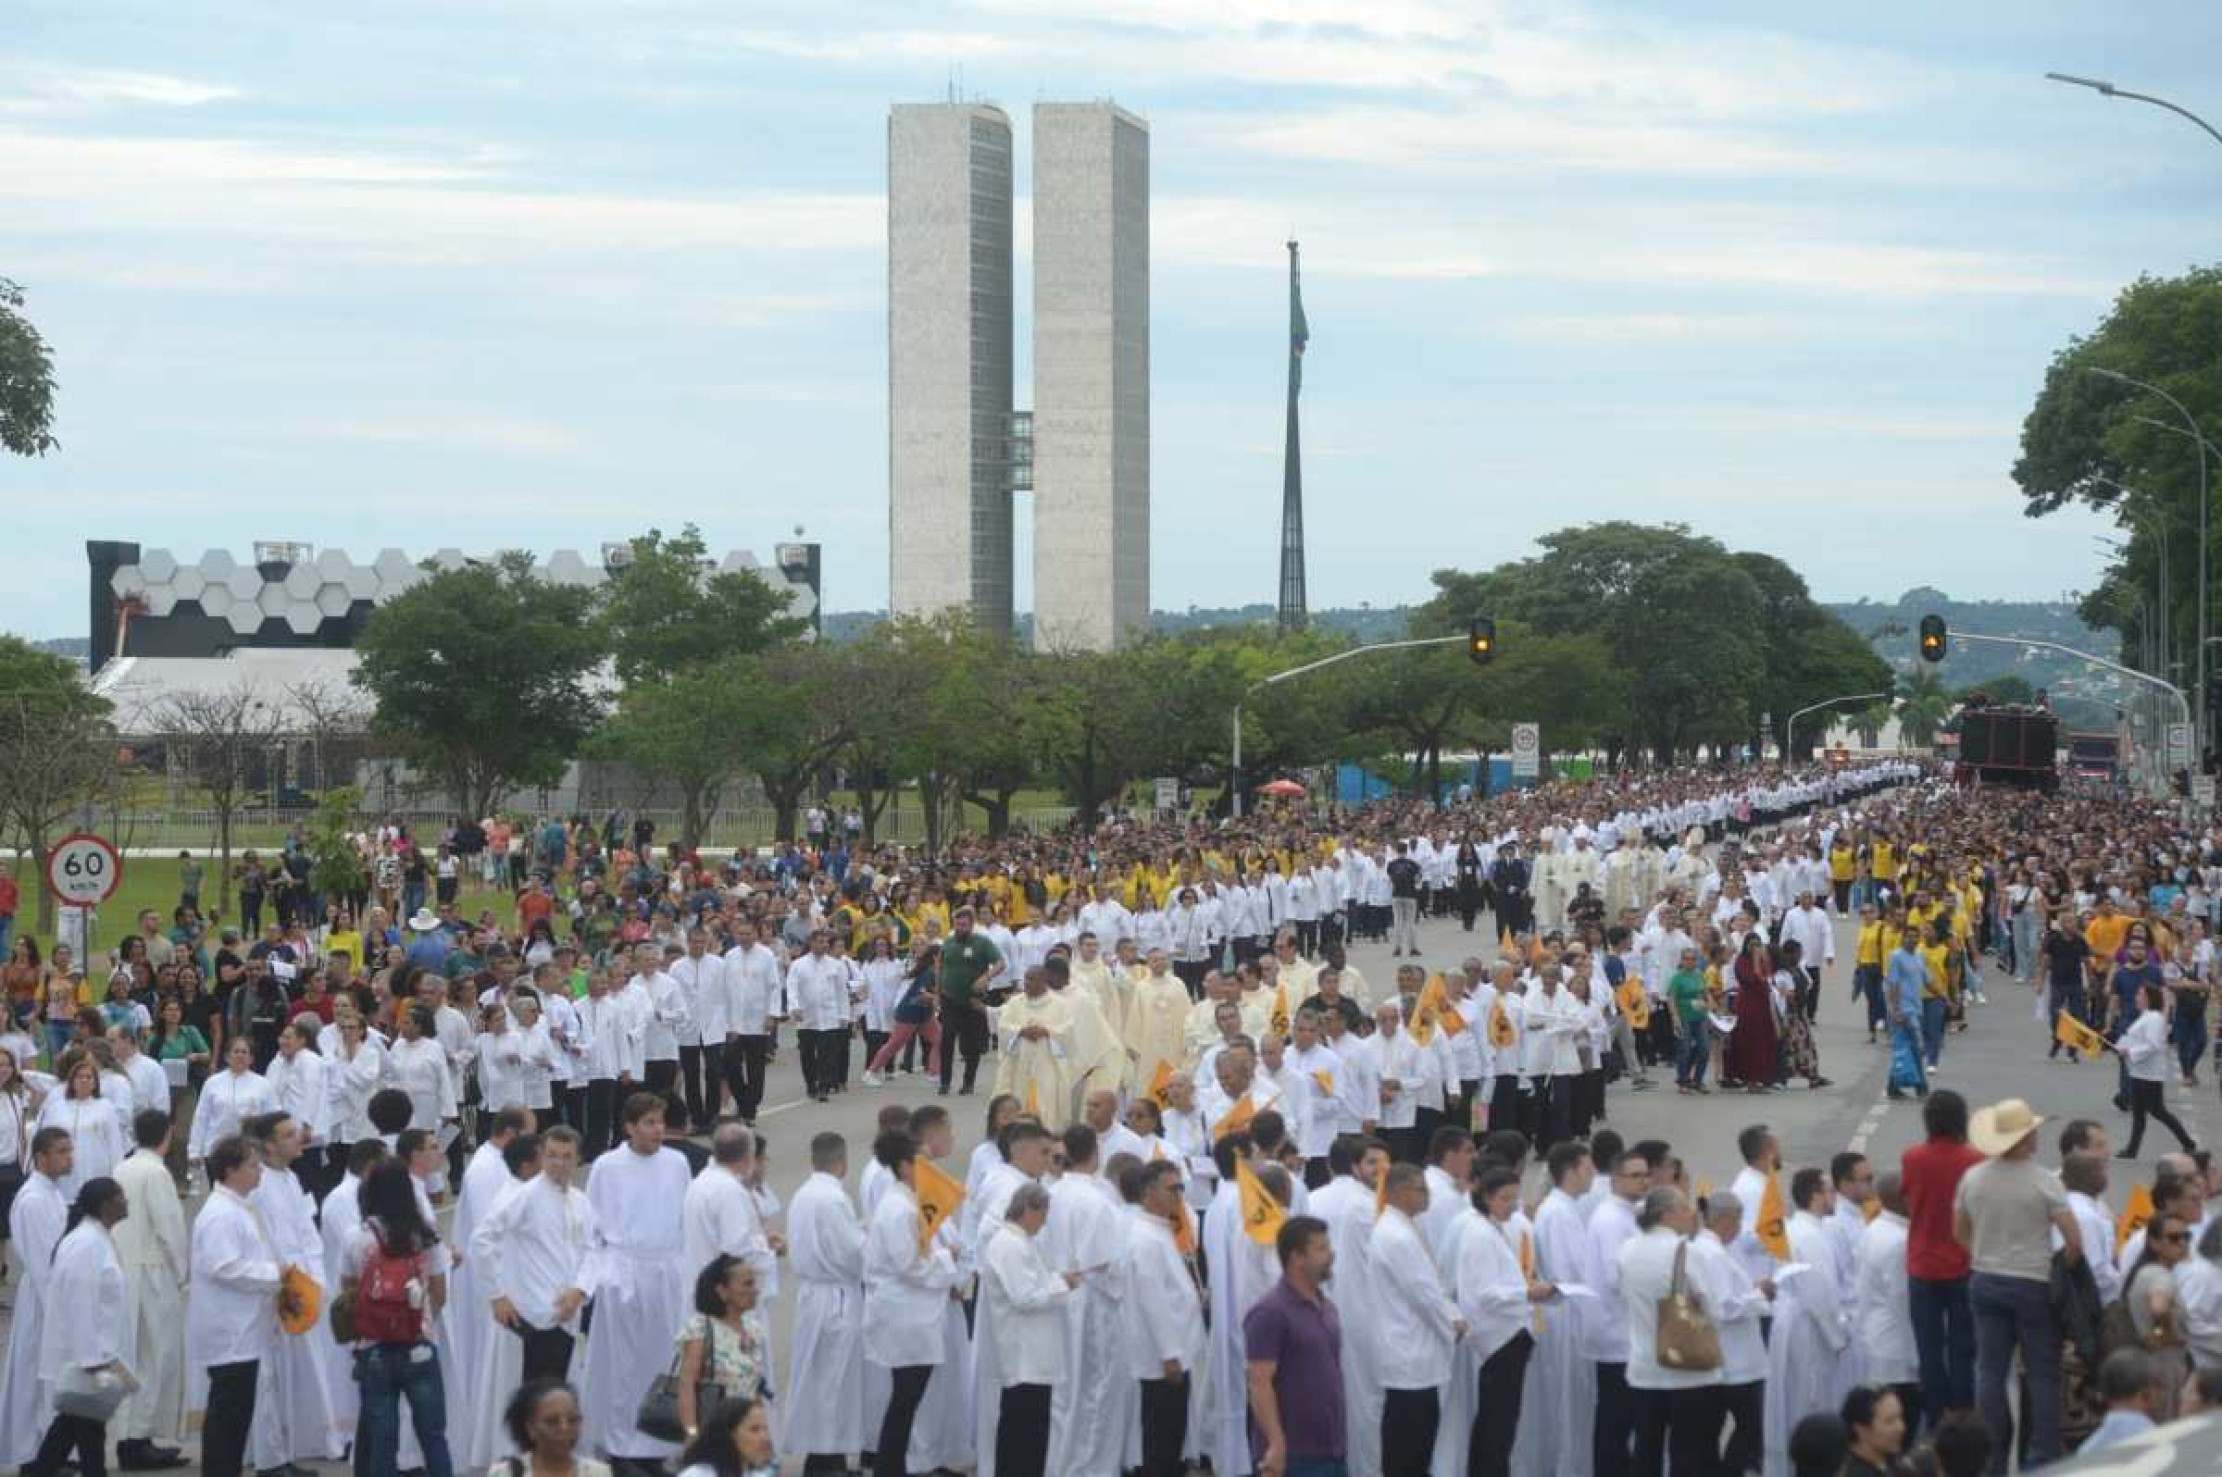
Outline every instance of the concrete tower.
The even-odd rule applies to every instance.
[[[1149,134],[1145,121],[1109,103],[1036,103],[1033,118],[1033,331],[1034,641],[1039,649],[1107,649],[1144,631],[1150,608]]]
[[[1013,394],[1013,157],[1010,119],[994,106],[952,103],[894,106],[888,119],[890,599],[894,614],[930,615],[961,607],[985,630],[1009,631],[1013,605],[1012,432]]]

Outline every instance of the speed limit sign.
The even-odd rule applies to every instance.
[[[114,846],[101,836],[80,832],[61,839],[47,855],[47,881],[54,896],[63,903],[83,907],[98,905],[113,895],[121,881],[122,859]]]

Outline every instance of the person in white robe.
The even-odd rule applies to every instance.
[[[1440,1424],[1442,1388],[1451,1376],[1453,1348],[1470,1326],[1446,1288],[1418,1221],[1427,1209],[1428,1191],[1423,1170],[1405,1163],[1389,1168],[1384,1203],[1368,1243],[1368,1281],[1373,1300],[1372,1355],[1384,1394],[1381,1441],[1384,1477],[1422,1477],[1431,1470]]]
[[[1146,971],[1135,984],[1127,1018],[1125,1041],[1132,1058],[1132,1083],[1138,1091],[1151,1091],[1162,1069],[1168,1074],[1179,1073],[1186,1054],[1185,1030],[1191,1005],[1184,983],[1172,972],[1166,950],[1153,948],[1146,958]]]
[[[689,1184],[682,1207],[683,1265],[690,1283],[719,1254],[731,1255],[748,1263],[758,1273],[759,1308],[768,1318],[777,1283],[778,1258],[788,1243],[766,1227],[760,1201],[751,1189],[758,1170],[757,1142],[754,1133],[743,1124],[721,1123],[711,1136],[712,1161]]]
[[[1177,1166],[1166,1160],[1147,1164],[1120,1191],[1137,1195],[1136,1201],[1123,1207],[1125,1236],[1120,1301],[1123,1342],[1122,1370],[1135,1382],[1137,1421],[1124,1445],[1123,1467],[1141,1469],[1145,1477],[1175,1477],[1189,1451],[1189,1410],[1204,1381],[1207,1340],[1203,1300],[1194,1273],[1179,1247],[1179,1223],[1187,1217]]]
[[[584,1143],[575,1131],[561,1125],[542,1136],[537,1173],[501,1186],[473,1228],[469,1254],[479,1306],[465,1313],[494,1325],[482,1342],[471,1422],[451,1443],[459,1467],[488,1467],[513,1453],[503,1414],[507,1393],[529,1378],[568,1378],[573,1367],[582,1310],[599,1285],[603,1265],[595,1250],[599,1240],[595,1207],[577,1183]]]
[[[1374,1301],[1371,1296],[1367,1249],[1375,1223],[1377,1188],[1391,1161],[1386,1149],[1353,1139],[1337,1141],[1330,1153],[1331,1181],[1312,1195],[1313,1214],[1327,1224],[1334,1257],[1335,1276],[1325,1289],[1341,1320],[1345,1349],[1371,1349]],[[1346,1412],[1347,1463],[1350,1477],[1379,1477],[1381,1395],[1377,1371],[1371,1358],[1346,1358],[1342,1365]]]
[[[893,1393],[872,1436],[876,1470],[882,1474],[930,1470],[940,1462],[921,1462],[916,1426],[924,1395],[938,1382],[963,1380],[965,1371],[949,1366],[948,1317],[954,1309],[960,1326],[959,1274],[946,1223],[925,1234],[914,1187],[919,1144],[907,1134],[889,1133],[875,1141],[874,1156],[895,1178],[877,1204],[867,1229],[864,1255],[865,1321],[872,1335],[863,1341],[865,1360],[888,1374]],[[938,1442],[929,1437],[927,1457],[937,1456]]]
[[[584,1412],[583,1438],[588,1448],[622,1460],[662,1462],[677,1454],[675,1446],[639,1432],[634,1421],[642,1396],[671,1363],[671,1342],[687,1308],[694,1272],[686,1265],[682,1208],[690,1184],[687,1159],[663,1144],[664,1125],[661,1100],[643,1092],[626,1101],[622,1113],[623,1143],[594,1161],[586,1192],[596,1214],[593,1250],[603,1271],[580,1391]]]
[[[113,1179],[101,1177],[86,1181],[69,1215],[70,1223],[45,1271],[49,1314],[69,1314],[42,1318],[38,1342],[39,1412],[44,1438],[35,1455],[37,1467],[49,1470],[75,1449],[81,1469],[104,1460],[104,1450],[84,1451],[86,1445],[105,1447],[105,1424],[59,1416],[54,1395],[69,1372],[98,1372],[123,1382],[127,1389],[136,1377],[135,1321],[130,1314],[127,1279],[113,1243],[112,1229],[128,1215],[127,1197]]]
[[[442,1368],[446,1386],[451,1393],[450,1448],[460,1461],[465,1427],[484,1426],[490,1413],[497,1424],[511,1384],[486,1385],[484,1377],[488,1348],[498,1331],[484,1313],[488,1297],[473,1248],[477,1226],[507,1190],[538,1172],[537,1140],[528,1142],[526,1159],[516,1163],[516,1147],[529,1122],[525,1109],[509,1108],[486,1114],[480,1121],[485,1138],[465,1162],[448,1236],[451,1264],[440,1326],[449,1355]]]
[[[1882,1208],[1864,1228],[1856,1248],[1852,1303],[1855,1346],[1860,1350],[1864,1378],[1870,1383],[1904,1388],[1919,1383],[1918,1355],[1911,1318],[1907,1256],[1909,1228],[1899,1173],[1890,1169],[1877,1177],[1874,1192]]]
[[[44,1321],[53,1302],[51,1264],[67,1223],[69,1204],[60,1191],[61,1181],[70,1174],[74,1150],[67,1130],[41,1130],[31,1135],[29,1172],[8,1214],[10,1243],[21,1260],[23,1275],[17,1287],[4,1367],[0,1367],[0,1462],[19,1468],[34,1457],[47,1422],[41,1419],[39,1361]]]
[[[1021,1187],[1039,1183],[1050,1166],[1052,1135],[1037,1123],[1024,1120],[1011,1124],[1003,1135],[1004,1163],[991,1168],[982,1178],[969,1264],[975,1275],[984,1277],[986,1249],[1004,1225],[1011,1201]],[[973,1334],[971,1413],[976,1477],[993,1477],[995,1461],[994,1447],[1005,1373],[996,1340],[996,1320],[979,1316],[979,1305],[976,1301]]]
[[[979,1396],[984,1406],[992,1402],[980,1448],[979,1477],[991,1477],[1005,1451],[1028,1456],[1024,1442],[1014,1442],[1009,1427],[1022,1421],[1040,1446],[1029,1467],[1033,1474],[1048,1471],[1049,1398],[1056,1385],[1072,1376],[1065,1362],[1063,1307],[1074,1296],[1082,1279],[1078,1272],[1057,1273],[1047,1265],[1037,1241],[1049,1211],[1048,1192],[1037,1182],[1015,1187],[982,1252],[978,1317],[985,1332],[981,1343],[992,1352],[988,1378],[983,1376]]]
[[[1083,1124],[1068,1129],[1064,1137],[1065,1171],[1050,1189],[1051,1209],[1040,1243],[1051,1270],[1084,1274],[1080,1293],[1065,1305],[1066,1366],[1075,1376],[1059,1383],[1053,1393],[1050,1469],[1077,1477],[1118,1477],[1125,1468],[1126,1439],[1138,1417],[1138,1392],[1130,1381],[1102,1375],[1122,1362],[1124,1325],[1119,1302],[1128,1294],[1125,1267],[1126,1224],[1118,1195],[1097,1173],[1102,1153],[1094,1130]]]
[[[820,1133],[811,1142],[812,1172],[787,1207],[787,1242],[796,1291],[790,1362],[798,1377],[783,1391],[780,1448],[819,1461],[864,1451],[862,1370],[865,1232],[843,1184],[848,1168],[847,1142],[837,1134]]]
[[[165,1114],[158,1137],[146,1143],[155,1123],[150,1118],[135,1150],[118,1169],[116,1177],[125,1194],[130,1213],[114,1230],[115,1248],[126,1275],[133,1327],[133,1370],[139,1384],[114,1419],[120,1460],[171,1460],[182,1429],[184,1390],[184,1318],[190,1249],[183,1209],[166,1159],[173,1132]]]
[[[1535,1276],[1556,1288],[1562,1302],[1547,1313],[1526,1373],[1520,1434],[1514,1464],[1523,1477],[1587,1477],[1592,1469],[1596,1371],[1589,1355],[1591,1322],[1602,1315],[1593,1266],[1594,1247],[1579,1206],[1595,1181],[1595,1165],[1578,1145],[1561,1145],[1547,1161],[1554,1183],[1535,1213],[1533,1231]]]
[[[1768,1477],[1787,1477],[1789,1436],[1804,1415],[1838,1409],[1852,1382],[1851,1304],[1840,1284],[1827,1220],[1833,1212],[1834,1191],[1820,1171],[1807,1169],[1792,1177],[1792,1200],[1797,1203],[1786,1228],[1791,1252],[1790,1264],[1777,1273],[1778,1303],[1769,1343],[1769,1365],[1765,1401],[1765,1472]]]
[[[192,1221],[186,1334],[187,1414],[205,1411],[201,1445],[202,1469],[219,1477],[241,1477],[253,1433],[255,1394],[265,1380],[271,1352],[279,1336],[278,1299],[284,1269],[258,1212],[247,1202],[264,1173],[258,1155],[234,1135],[211,1144],[208,1164],[213,1188]],[[215,1389],[216,1374],[225,1375],[225,1389]]]
[[[258,1381],[250,1457],[258,1471],[339,1457],[342,1447],[327,1388],[320,1326],[295,1334],[279,1330],[272,1350],[265,1356]],[[323,1247],[314,1202],[291,1168],[302,1152],[303,1130],[299,1120],[273,1112],[249,1122],[249,1134],[263,1158],[263,1174],[247,1202],[258,1216],[279,1263],[297,1267],[320,1284],[326,1302],[339,1289],[323,1285]]]
[[[994,1028],[1003,1045],[994,1086],[997,1093],[1016,1097],[1024,1110],[1052,1132],[1061,1131],[1071,1115],[1075,1021],[1072,1002],[1050,989],[1049,972],[1043,967],[1027,970],[1022,992],[994,1012]]]
[[[1242,1318],[1245,1292],[1252,1301],[1272,1284],[1256,1286],[1255,1247],[1244,1234],[1235,1163],[1251,1159],[1248,1137],[1235,1132],[1219,1139],[1212,1150],[1219,1181],[1202,1224],[1202,1250],[1209,1271],[1208,1288],[1211,1313],[1205,1403],[1204,1450],[1216,1472],[1241,1477],[1252,1470],[1253,1460],[1248,1433],[1247,1382],[1225,1377],[1229,1372],[1245,1368]]]
[[[68,1078],[46,1094],[35,1121],[36,1129],[57,1128],[69,1133],[73,1146],[71,1167],[57,1187],[65,1200],[73,1203],[77,1189],[89,1179],[110,1176],[126,1155],[126,1135],[113,1104],[100,1090],[101,1075],[91,1056],[83,1056],[71,1067]]]
[[[1722,1345],[1721,1398],[1730,1428],[1723,1450],[1724,1473],[1731,1477],[1757,1471],[1762,1463],[1764,1385],[1767,1372],[1767,1353],[1762,1321],[1771,1315],[1774,1284],[1771,1275],[1754,1279],[1745,1261],[1731,1250],[1737,1238],[1742,1237],[1742,1205],[1733,1192],[1722,1191],[1708,1197],[1703,1208],[1709,1222],[1692,1241],[1693,1253],[1712,1263],[1716,1283],[1727,1292],[1727,1300],[1710,1310]]]

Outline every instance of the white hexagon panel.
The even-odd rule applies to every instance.
[[[288,598],[284,619],[291,630],[300,635],[313,635],[321,626],[324,616],[314,599],[304,602]]]
[[[325,583],[340,583],[344,581],[349,571],[355,567],[352,559],[344,550],[328,548],[318,553],[313,564]]]
[[[436,551],[430,558],[429,562],[442,571],[453,571],[463,569],[467,562],[467,557],[459,548],[445,547]]]
[[[166,583],[176,574],[178,566],[173,555],[167,549],[156,549],[142,552],[139,562],[139,569],[150,585],[158,585]]]
[[[558,549],[551,554],[541,570],[541,577],[550,583],[568,586],[590,586],[599,582],[600,570],[586,562],[576,549]]]
[[[199,600],[206,582],[204,574],[197,566],[187,565],[179,568],[168,585],[179,600]]]
[[[168,584],[149,586],[143,593],[142,598],[146,613],[151,616],[164,617],[171,615],[176,602],[175,592]]]
[[[339,582],[353,600],[373,600],[380,592],[381,580],[378,571],[371,567],[351,564]]]
[[[313,603],[318,590],[325,581],[323,576],[313,563],[292,565],[282,582],[288,596],[297,603]]]
[[[225,617],[236,634],[250,637],[260,631],[263,621],[263,614],[257,603],[248,599],[236,599]]]
[[[341,617],[346,615],[352,606],[354,598],[345,584],[332,583],[321,586],[314,597],[314,607],[323,617]]]
[[[232,595],[235,603],[253,604],[257,599],[264,587],[264,582],[258,570],[252,567],[240,567],[234,569],[225,579],[224,583]]]
[[[254,602],[263,618],[283,618],[291,607],[296,604],[282,583],[265,584],[258,593]]]
[[[145,594],[148,583],[137,565],[127,565],[118,568],[112,576],[111,589],[118,598],[125,599]]]
[[[377,598],[382,603],[423,582],[428,576],[424,570],[412,567],[397,575],[380,574]]]
[[[718,565],[718,573],[756,572],[761,573],[762,567],[752,551],[744,550],[735,550],[726,554]]]
[[[238,567],[236,559],[227,549],[211,549],[204,552],[200,558],[197,566],[210,583],[227,580]]]
[[[371,566],[379,578],[382,585],[404,589],[418,573],[417,565],[399,548],[386,548],[379,552]]]
[[[235,606],[235,599],[228,585],[220,582],[206,584],[199,597],[199,603],[202,610],[208,617],[220,619],[226,618]]]

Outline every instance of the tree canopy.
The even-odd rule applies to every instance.
[[[25,299],[21,288],[13,281],[0,276],[0,449],[22,456],[41,456],[59,445],[52,432],[56,389],[50,352],[43,338],[22,311]]]

